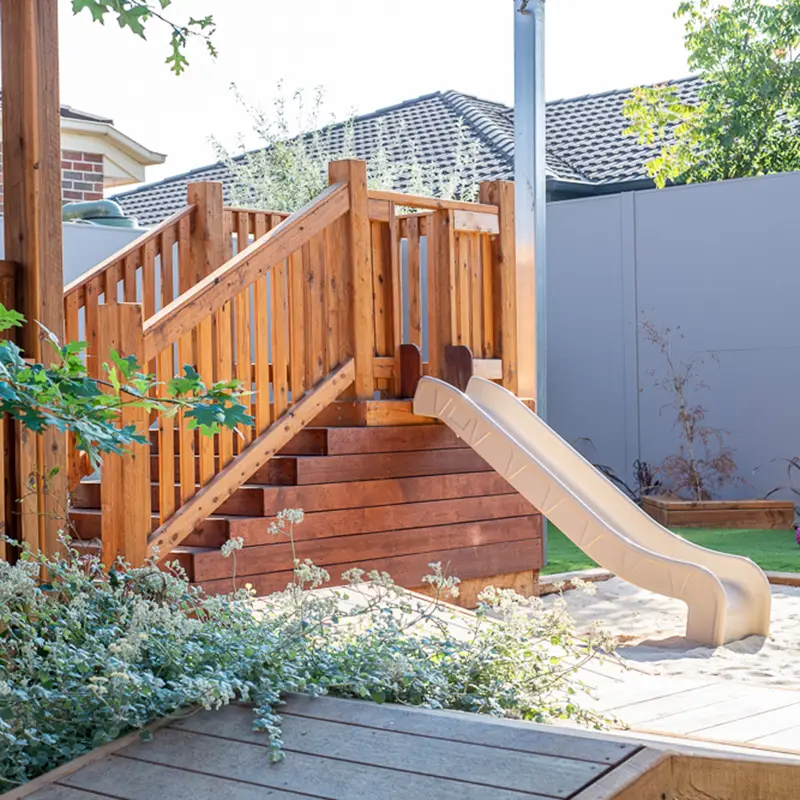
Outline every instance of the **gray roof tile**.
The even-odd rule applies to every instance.
[[[446,91],[427,95],[356,118],[353,122],[356,157],[368,159],[380,145],[382,130],[392,147],[391,157],[398,161],[406,160],[415,147],[420,160],[443,172],[453,167],[461,128],[477,148],[478,180],[513,179],[514,130],[514,111],[509,107],[453,91]],[[628,122],[622,117],[622,105],[632,90],[620,90],[547,103],[547,173],[553,178],[596,185],[613,184],[646,177],[645,162],[654,154],[655,148],[639,145],[634,138],[621,136]],[[216,163],[115,195],[127,215],[136,217],[142,225],[156,224],[185,205],[187,184],[192,181],[213,180],[223,181],[225,199],[229,201],[232,176],[226,164]],[[682,99],[687,103],[695,101],[700,82],[696,77],[676,81]],[[339,124],[327,130],[333,147],[342,142],[346,126]],[[407,187],[401,176],[394,188],[401,191]]]

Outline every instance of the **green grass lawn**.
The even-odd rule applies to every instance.
[[[796,544],[794,531],[774,530],[729,530],[696,528],[692,529],[675,529],[676,533],[695,543],[711,549],[749,557],[766,571],[800,572],[800,547]],[[542,574],[549,574],[587,569],[597,566],[558,529],[550,525],[548,531],[548,565],[542,570]]]

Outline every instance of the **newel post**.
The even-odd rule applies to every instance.
[[[343,297],[350,299],[352,311],[349,326],[350,354],[355,358],[355,393],[358,400],[374,400],[374,385],[375,325],[373,315],[373,291],[366,162],[357,160],[343,160],[329,163],[329,183],[348,184],[350,208],[346,218],[346,233],[349,270],[345,273]]]
[[[515,235],[515,206],[514,183],[505,181],[483,182],[480,187],[480,199],[482,203],[494,205],[498,208],[499,233],[493,246],[494,262],[494,341],[498,343],[503,364],[503,386],[521,398],[529,399],[535,398],[536,388],[535,325],[535,289],[533,273],[518,268]]]
[[[147,540],[152,528],[151,510],[150,451],[149,444],[132,444],[124,455],[105,455],[101,471],[101,516],[102,560],[109,567],[118,556],[122,556],[134,566],[141,566],[146,558]],[[114,350],[123,356],[134,355],[143,366],[144,352],[143,329],[143,310],[141,304],[121,303],[98,306],[98,351],[101,363],[110,363],[110,350]],[[143,408],[123,406],[119,422],[121,426],[134,425],[139,435],[149,438],[149,413]]]

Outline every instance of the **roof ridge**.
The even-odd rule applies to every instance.
[[[449,90],[441,94],[444,102],[465,119],[472,129],[490,146],[499,148],[504,156],[513,159],[514,151],[514,137],[510,136],[469,101],[480,99],[466,95],[453,90]]]

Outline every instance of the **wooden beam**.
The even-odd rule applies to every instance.
[[[305,427],[349,385],[355,380],[354,360],[350,359],[309,392],[285,414],[278,419],[190,500],[178,510],[172,518],[156,530],[149,539],[147,549],[150,556],[157,547],[161,559],[193,532],[196,526],[210,515],[301,430]]]
[[[399,206],[409,208],[437,210],[459,210],[497,215],[497,209],[494,204],[480,203],[474,203],[413,195],[390,191],[370,190],[368,194],[370,200],[391,202]]]
[[[535,286],[533,273],[517,270],[515,238],[514,184],[506,181],[482,182],[479,195],[484,202],[491,202],[497,206],[500,230],[494,250],[496,262],[494,266],[495,291],[495,355],[500,355],[503,362],[503,386],[520,397],[536,398],[536,369]]]
[[[370,240],[370,227],[366,169],[366,162],[354,160],[344,160],[329,163],[329,180],[333,183],[347,184],[349,195],[349,213],[347,221],[347,236],[350,267],[344,281],[346,288],[353,288],[346,296],[352,297],[352,308],[351,331],[342,331],[342,336],[349,337],[355,362],[355,392],[358,399],[372,400],[374,393],[373,361],[375,348],[375,335],[373,315],[373,285]]]
[[[46,335],[39,323],[63,341],[64,329],[62,247],[60,117],[58,49],[58,0],[15,0],[1,3],[0,14],[2,61],[2,108],[5,258],[19,263],[16,304],[29,322],[18,332],[18,341],[28,358],[39,360],[50,355],[44,342]],[[67,501],[66,480],[66,436],[48,429],[42,436],[40,472],[48,477],[41,511],[44,516],[43,549],[50,554],[56,552],[58,531],[64,527]]]
[[[454,213],[454,227],[455,231],[492,234],[496,235],[500,233],[498,215],[496,212],[492,214],[483,212],[456,210]]]

